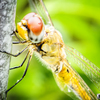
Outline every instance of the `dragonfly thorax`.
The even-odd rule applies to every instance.
[[[37,49],[37,51],[40,55],[40,56],[45,63],[49,66],[52,71],[57,73],[61,71],[63,62],[63,59],[67,58],[66,57],[64,50],[64,47],[62,39],[60,36],[59,32],[52,27],[46,26],[45,28],[45,32],[43,40],[38,44],[36,45]]]

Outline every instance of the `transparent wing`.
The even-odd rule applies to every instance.
[[[58,74],[54,74],[54,77],[58,85],[62,91],[63,91],[74,100],[97,100],[97,98],[91,90],[86,84],[84,81],[79,75],[70,65],[67,60],[65,60],[63,65],[62,68],[61,72]],[[68,72],[66,71],[67,69],[68,71]]]
[[[71,60],[72,60],[80,67],[78,68],[82,68],[81,69],[86,75],[94,84],[98,89],[99,91],[100,89],[100,69],[86,58],[79,52],[75,49],[68,46],[66,46],[66,53],[67,57],[71,58]]]
[[[53,25],[52,20],[51,22],[50,16],[42,0],[29,0],[30,8],[31,6],[32,11],[38,14],[42,17],[43,20],[46,25]]]

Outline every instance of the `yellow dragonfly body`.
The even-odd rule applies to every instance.
[[[65,51],[71,48],[65,47],[65,46],[61,36],[60,32],[56,30],[53,26],[45,25],[45,30],[43,39],[39,43],[35,43],[35,44],[30,41],[26,40],[28,39],[28,35],[24,35],[28,32],[24,31],[24,30],[21,31],[19,27],[18,29],[18,32],[21,32],[20,34],[18,33],[23,39],[23,36],[29,45],[28,50],[30,55],[32,56],[34,51],[36,53],[37,57],[39,57],[42,62],[42,63],[46,64],[47,67],[53,72],[55,79],[62,91],[64,91],[67,95],[71,96],[74,100],[79,100],[77,99],[84,100],[97,100],[96,96],[93,93],[85,83],[82,79],[77,73],[71,66],[67,60],[67,56]],[[18,22],[18,28],[19,26],[19,24]],[[24,32],[25,34],[23,34]]]
[[[28,45],[27,47],[28,49],[28,54],[26,55],[30,55],[29,61],[24,74],[20,80],[13,86],[9,89],[8,90],[7,92],[14,87],[17,83],[21,81],[25,75],[27,71],[30,60],[33,54],[34,51],[36,54],[40,59],[52,72],[58,85],[62,91],[63,91],[73,99],[76,100],[97,100],[97,98],[91,90],[86,84],[76,71],[75,71],[69,63],[67,59],[67,58],[70,54],[74,59],[76,59],[75,61],[84,72],[95,85],[100,89],[100,69],[84,57],[77,51],[76,50],[69,47],[68,46],[66,47],[64,43],[60,32],[55,29],[51,21],[48,13],[42,1],[43,0],[29,0],[31,4],[35,11],[35,13],[31,13],[25,16],[17,25],[17,32],[14,32],[18,35],[24,40],[25,40]],[[6,52],[1,51],[4,53]],[[27,58],[26,56],[25,60]],[[34,26],[36,26],[37,24],[37,27]],[[20,42],[23,43],[25,42]],[[26,48],[23,50],[24,51]],[[7,54],[9,54],[8,52]],[[10,55],[12,55],[11,53]],[[14,69],[13,67],[12,69]],[[38,21],[38,24],[37,23]]]
[[[40,44],[42,43],[42,45],[41,49],[47,53],[39,52],[40,56],[41,54],[40,60],[41,58],[42,62],[46,63],[50,70],[52,70],[53,73],[56,81],[61,90],[63,91],[73,99],[76,100],[97,100],[97,98],[91,90],[86,84],[76,71],[75,71],[69,63],[67,59],[68,56],[74,59],[77,64],[81,69],[87,76],[98,88],[100,91],[100,69],[83,56],[83,55],[76,50],[68,46],[65,46],[65,45],[62,39],[61,33],[55,29],[48,13],[42,0],[28,0],[30,1],[30,5],[32,10],[37,13],[43,18],[45,24],[45,34],[43,39]]]
[[[67,60],[66,59],[65,46],[62,39],[61,34],[51,26],[50,26],[45,29],[45,35],[43,39],[38,46],[35,45],[30,48],[30,50],[31,52],[33,47],[34,50],[39,51],[38,53],[40,58],[42,61],[43,62],[47,65],[50,70],[52,70],[53,73],[57,83],[58,83],[58,85],[61,89],[61,90],[65,92],[65,93],[70,95],[71,93],[71,97],[75,100],[75,99],[78,100],[78,99],[83,100],[97,100],[96,96],[93,93],[85,83],[82,79],[75,71],[71,66]],[[41,49],[44,51],[40,51],[36,48],[41,45],[42,43]]]

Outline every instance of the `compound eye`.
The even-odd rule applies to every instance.
[[[36,13],[31,13],[27,14],[26,16],[24,16],[23,20],[27,20],[32,17],[36,15]]]
[[[41,19],[37,16],[32,16],[34,17],[30,17],[27,21],[27,25],[28,27],[32,32],[33,34],[37,36],[40,35],[43,28],[43,23]]]
[[[45,31],[44,28],[44,24],[41,17],[35,13],[30,13],[26,15],[23,19],[23,21],[27,21],[26,22],[25,26],[26,24],[29,31],[28,34],[30,42],[31,40],[33,43],[37,43],[41,42],[44,36]],[[23,25],[24,25],[24,24],[23,23]]]

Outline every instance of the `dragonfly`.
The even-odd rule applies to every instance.
[[[12,33],[12,34],[19,40],[12,43],[15,44],[26,44],[27,46],[27,47],[17,54],[12,54],[5,51],[0,50],[0,52],[5,53],[12,56],[16,57],[20,55],[23,52],[27,50],[27,53],[25,58],[21,65],[21,66],[14,67],[10,68],[10,70],[18,68],[22,66],[28,57],[28,62],[24,73],[21,79],[16,82],[13,86],[9,88],[6,92],[7,93],[22,80],[25,76],[27,72],[27,70],[33,54],[35,52],[36,55],[41,61],[43,63],[47,66],[47,68],[51,70],[58,85],[60,89],[73,99],[76,100],[98,100],[94,93],[92,91],[87,85],[84,81],[80,76],[70,64],[67,58],[69,57],[73,59],[74,61],[79,67],[86,75],[98,88],[100,91],[100,69],[86,58],[79,52],[75,49],[69,46],[66,46],[63,41],[61,33],[57,30],[55,29],[48,12],[42,0],[29,0],[30,5],[33,12],[26,15],[24,17],[17,25],[17,30]]]

